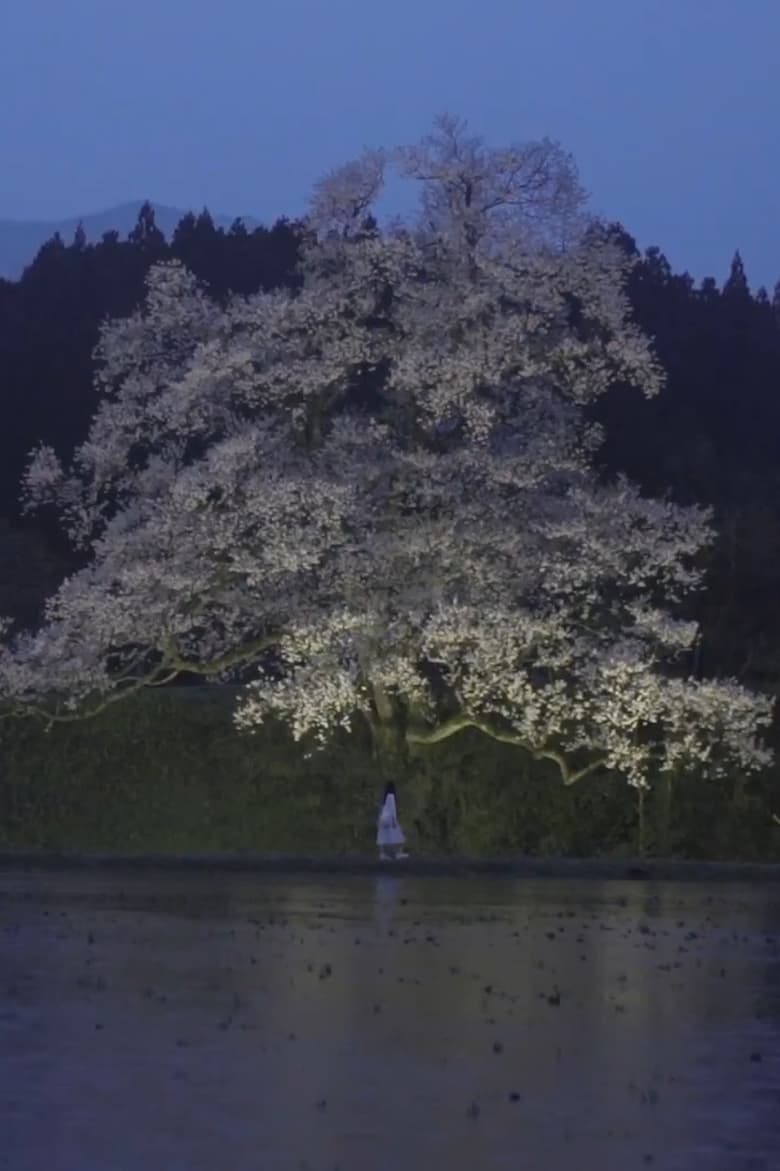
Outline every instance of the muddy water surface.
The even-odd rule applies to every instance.
[[[487,1171],[628,1171],[632,1168],[775,1171],[780,1167],[780,888],[716,884],[420,878],[387,875],[295,879],[233,874],[32,871],[0,874],[0,1168],[18,1171]]]

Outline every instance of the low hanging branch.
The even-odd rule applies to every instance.
[[[497,741],[521,748],[529,752],[535,759],[550,759],[558,766],[564,785],[571,785],[606,766],[606,759],[601,757],[578,769],[572,770],[563,754],[552,748],[535,746],[516,734],[493,726],[487,722],[471,716],[461,714],[453,717],[434,728],[423,730],[408,730],[406,736],[408,743],[429,744],[438,743],[469,728],[473,728]]]
[[[168,639],[163,645],[162,658],[153,668],[142,674],[122,676],[112,679],[112,689],[98,698],[71,709],[64,709],[60,701],[55,702],[51,708],[32,703],[16,703],[0,714],[0,720],[29,717],[39,719],[48,728],[59,723],[71,723],[96,717],[112,705],[145,688],[158,688],[173,682],[182,675],[214,676],[250,662],[260,654],[278,643],[278,635],[258,638],[231,652],[205,663],[188,660],[180,651],[174,639]]]

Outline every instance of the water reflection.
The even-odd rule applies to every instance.
[[[396,909],[400,899],[403,880],[400,876],[380,874],[374,879],[375,899],[375,926],[380,933],[389,931],[392,927]]]
[[[780,1166],[780,906],[772,888],[623,883],[416,879],[399,875],[297,882],[231,874],[62,874],[1,878],[0,901],[0,1100],[5,1103],[0,1165],[15,1171],[125,1169],[377,1169],[586,1168],[735,1168]]]

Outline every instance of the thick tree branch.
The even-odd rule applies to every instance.
[[[572,770],[564,755],[553,748],[535,746],[516,734],[493,726],[487,722],[462,713],[433,728],[424,730],[408,729],[406,735],[408,743],[425,744],[435,744],[469,728],[473,728],[497,741],[521,748],[529,752],[535,759],[551,759],[558,767],[564,784],[568,786],[573,784],[605,766],[607,761],[601,756],[579,769]]]
[[[59,701],[49,709],[37,703],[18,702],[0,714],[0,720],[5,719],[31,717],[39,719],[49,727],[56,723],[71,723],[96,717],[110,706],[147,687],[160,687],[172,682],[181,674],[193,674],[203,676],[215,675],[250,661],[259,654],[275,645],[279,639],[278,635],[264,636],[206,663],[191,662],[179,652],[174,641],[170,640],[164,644],[162,660],[151,670],[140,676],[125,675],[112,680],[113,690],[103,695],[99,699],[72,710],[63,710]]]
[[[8,710],[0,715],[0,719],[33,717],[39,719],[49,728],[56,723],[70,723],[95,717],[112,705],[125,699],[129,695],[149,686],[159,686],[180,672],[176,671],[172,676],[162,677],[162,668],[158,666],[145,675],[137,677],[125,686],[120,686],[89,705],[71,710],[63,711],[59,702],[52,708],[42,707],[38,704],[21,702],[14,705]]]
[[[204,663],[189,660],[181,654],[173,640],[167,643],[164,652],[163,665],[179,673],[187,673],[205,676],[216,675],[249,662],[265,651],[277,645],[281,636],[279,632],[272,635],[265,635],[217,658]]]

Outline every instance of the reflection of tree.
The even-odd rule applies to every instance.
[[[606,1149],[632,1167],[660,1140],[693,1167],[698,1155],[733,1145],[734,1157],[767,1150],[780,1139],[775,1054],[778,1013],[778,905],[770,888],[538,881],[491,885],[383,875],[379,883],[358,879],[288,881],[233,874],[81,874],[60,875],[54,896],[48,876],[24,876],[24,904],[46,901],[69,914],[44,918],[38,906],[8,953],[16,1007],[36,1013],[36,1025],[22,1043],[33,1051],[46,1039],[40,1061],[19,1062],[15,1097],[43,1101],[57,1126],[82,1105],[85,1078],[105,1076],[107,1113],[148,1103],[166,1126],[176,1122],[168,1074],[174,1066],[205,1106],[180,1141],[185,1153],[208,1141],[209,1111],[246,1134],[264,1166],[308,1158],[312,1166],[370,1166],[379,1142],[389,1165],[404,1165],[394,1141],[425,1150],[430,1167],[493,1167],[522,1141],[524,1152],[540,1152],[538,1166],[573,1166],[556,1160],[568,1128],[581,1166],[597,1168]],[[105,1012],[106,1033],[93,1032],[95,1016]],[[479,1127],[466,1113],[471,1101],[480,1106]],[[0,928],[10,917],[0,904]]]
[[[586,962],[570,954],[566,979],[580,989],[582,1018],[593,1063],[607,1071],[612,1063],[622,1071],[632,1071],[631,1080],[641,1091],[660,1079],[665,1086],[703,1075],[693,1069],[722,1064],[713,1030],[726,1029],[734,1040],[735,1024],[752,1018],[756,991],[750,978],[745,979],[746,954],[739,954],[739,940],[759,927],[767,908],[763,898],[754,899],[749,907],[727,899],[715,899],[702,888],[657,884],[650,894],[638,887],[624,889],[619,907],[615,907],[615,887],[603,887],[601,903],[584,934]]]

